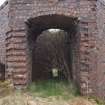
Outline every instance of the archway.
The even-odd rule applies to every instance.
[[[42,32],[40,36],[38,36],[37,40],[35,42],[35,46],[32,53],[32,81],[43,79],[42,80],[60,80],[71,80],[72,78],[72,68],[71,64],[72,60],[71,53],[71,47],[70,43],[68,39],[68,35],[67,32],[64,31],[59,29],[50,29],[43,32]]]
[[[69,17],[61,15],[45,15],[47,16],[42,16],[34,18],[31,18],[26,22],[27,26],[27,34],[28,44],[32,65],[33,61],[32,59],[33,57],[33,53],[35,46],[35,41],[37,40],[38,36],[40,36],[43,31],[50,29],[58,29],[63,30],[68,34],[67,37],[67,44],[68,42],[70,46],[71,44],[72,58],[72,62],[69,62],[72,69],[72,75],[71,73],[69,74],[72,79],[77,82],[78,80],[78,72],[79,68],[77,69],[79,62],[79,41],[80,37],[78,29],[78,19],[73,17]],[[31,64],[30,67],[31,68],[32,68],[31,74],[30,76],[32,80],[32,74],[33,68]]]

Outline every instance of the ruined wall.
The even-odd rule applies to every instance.
[[[14,73],[14,85],[16,86],[20,86],[25,85],[30,82],[31,75],[30,70],[31,72],[31,67],[29,67],[31,63],[29,56],[28,58],[27,49],[28,49],[26,43],[27,45],[26,38],[26,26],[25,21],[26,23],[27,19],[36,17],[45,15],[56,14],[68,16],[74,17],[76,16],[77,18],[77,13],[76,8],[78,3],[76,3],[76,0],[72,0],[58,1],[56,3],[56,0],[53,2],[52,3],[47,0],[12,0],[9,2],[10,6],[9,15],[10,13],[9,28],[10,26],[12,31],[9,31],[7,35],[8,39],[7,38],[8,46],[6,49],[8,50],[7,53],[7,57],[6,59],[8,67],[7,70],[8,73],[6,74],[12,74],[9,72],[13,71]],[[13,42],[10,41],[13,40]],[[8,37],[11,36],[13,37]]]
[[[89,94],[94,93],[95,88],[96,76],[95,77],[96,71],[96,65],[95,44],[95,37],[97,33],[96,16],[96,0],[88,1],[90,0],[52,0],[54,1],[46,0],[10,0],[9,5],[10,3],[9,18],[9,27],[11,27],[11,31],[9,31],[7,35],[8,39],[7,40],[7,44],[8,46],[6,47],[7,51],[7,56],[6,60],[8,66],[7,71],[10,75],[11,70],[12,71],[14,72],[13,79],[15,87],[16,86],[22,86],[22,85],[26,86],[26,84],[31,81],[30,80],[31,76],[29,76],[31,70],[29,66],[31,63],[30,59],[27,53],[27,44],[26,35],[27,37],[26,31],[27,31],[25,27],[26,27],[25,22],[30,18],[34,18],[39,16],[50,15],[54,14],[61,15],[78,18],[79,22],[79,35],[81,36],[80,41],[79,51],[74,51],[77,52],[73,55],[78,56],[79,56],[80,60],[78,62],[76,58],[73,62],[75,66],[76,63],[80,63],[78,66],[78,71],[73,71],[79,75],[74,77],[76,78],[74,79],[79,80],[79,82],[82,94]]]
[[[96,85],[97,83],[96,89],[97,87],[97,92],[98,96],[103,96],[104,99],[105,97],[105,1],[103,0],[98,0],[97,7],[97,23],[98,29],[97,44],[97,50],[98,58],[97,62],[98,60],[97,65],[97,74],[96,77],[97,75],[97,80]]]
[[[0,63],[1,63],[5,64],[5,59],[6,53],[5,49],[6,51],[5,47],[5,43],[6,33],[8,29],[8,13],[9,9],[8,2],[5,2],[0,8]]]
[[[104,74],[105,74],[104,70],[105,66],[105,58],[104,60],[105,54],[105,40],[104,36],[105,32],[105,22],[104,24],[105,18],[105,12],[104,1],[102,0],[51,0],[10,0],[9,3],[10,6],[9,11],[9,30],[7,34],[6,43],[6,59],[7,65],[6,74],[10,76],[12,71],[13,75],[13,81],[15,86],[25,86],[30,82],[31,74],[31,69],[30,64],[31,66],[31,60],[29,56],[27,44],[27,38],[26,40],[27,35],[26,32],[27,32],[25,23],[27,19],[34,18],[40,16],[56,14],[70,17],[74,17],[78,18],[79,24],[78,23],[79,29],[79,35],[81,36],[79,40],[80,42],[79,51],[78,51],[73,55],[79,56],[79,61],[78,61],[74,59],[73,63],[75,64],[79,62],[78,67],[78,71],[73,71],[76,73],[78,72],[78,77],[76,74],[75,78],[79,80],[80,87],[81,89],[81,93],[85,95],[88,94],[97,94],[100,96],[104,96],[105,82],[105,78]],[[5,33],[4,32],[1,28],[2,27],[5,27],[2,29],[6,30],[5,28],[6,28],[4,24],[0,26],[0,31],[1,32]],[[5,13],[8,9],[5,8],[0,11],[2,11],[5,9]],[[4,23],[8,24],[7,19]],[[3,20],[0,21],[1,22],[3,22]],[[97,6],[96,4],[97,1]],[[97,7],[97,12],[96,10]],[[97,30],[98,27],[98,32]]]

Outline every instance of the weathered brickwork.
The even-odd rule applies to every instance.
[[[6,56],[5,51],[5,42],[6,34],[8,27],[8,10],[9,10],[8,6],[8,2],[5,2],[0,8],[0,63],[1,63],[5,64],[5,54]]]
[[[5,2],[0,8],[0,80],[4,80],[5,76],[5,70],[6,58],[5,60],[6,56],[6,50],[5,43],[6,33],[8,29],[8,13],[9,7],[8,6],[8,2]]]
[[[29,48],[29,47],[33,47],[28,43],[27,36],[31,36],[35,39],[39,34],[39,33],[49,28],[53,28],[54,27],[63,29],[67,31],[71,34],[71,44],[73,56],[72,66],[73,70],[73,79],[79,86],[82,94],[85,95],[96,95],[105,98],[105,75],[104,70],[105,62],[104,58],[105,46],[105,40],[104,36],[105,32],[105,4],[103,0],[9,0],[9,13],[6,8],[6,7],[0,11],[0,17],[3,16],[1,11],[5,11],[7,15],[8,13],[9,19],[9,24],[7,18],[5,22],[9,27],[7,32],[5,28],[2,28],[5,30],[1,30],[1,27],[5,27],[2,24],[0,27],[0,32],[6,33],[6,36],[3,34],[2,36],[5,40],[5,36],[6,38],[6,76],[7,78],[11,78],[15,86],[18,88],[26,86],[31,82],[32,59],[31,52]],[[78,27],[76,33],[70,33],[74,31],[71,28],[75,26],[76,26]],[[47,17],[48,19],[49,20],[45,21]],[[57,22],[56,19],[60,19]],[[1,23],[4,20],[0,20]]]
[[[103,96],[105,99],[105,1],[103,0],[99,0],[97,4],[97,21],[98,25],[97,23],[99,35],[98,33],[97,37],[97,55],[98,53],[97,62],[97,76],[96,74],[97,78],[97,83],[96,81],[97,86],[96,84],[97,92],[98,96]]]

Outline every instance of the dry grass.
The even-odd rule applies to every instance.
[[[64,97],[60,96],[61,95],[51,96],[45,97],[41,97],[37,95],[33,96],[31,92],[30,94],[29,91],[24,91],[26,92],[20,91],[14,91],[12,87],[11,89],[11,84],[8,83],[10,82],[6,82],[4,83],[0,83],[0,105],[105,105],[104,103],[100,103],[102,104],[98,103],[98,104],[95,102],[98,102],[94,100],[96,99],[83,98],[85,97],[77,96],[73,97],[66,100],[65,101]]]
[[[62,98],[60,97],[54,97],[54,96],[46,98],[38,97],[33,97],[29,95],[26,93],[19,92],[15,92],[5,97],[0,99],[0,105],[97,105],[95,102],[91,102],[87,99],[80,97],[75,98],[70,100],[62,100]]]
[[[9,94],[11,94],[14,90],[13,86],[10,81],[6,81],[2,82],[0,80],[0,98],[1,98],[8,95]]]

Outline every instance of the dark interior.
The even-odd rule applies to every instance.
[[[33,57],[31,58],[33,59],[32,62],[32,79],[33,81],[36,80],[42,79],[47,80],[52,79],[63,80],[67,80],[66,75],[68,74],[64,74],[67,72],[63,70],[67,69],[66,68],[67,66],[70,71],[70,77],[72,78],[71,68],[70,61],[71,63],[71,58],[70,54],[71,52],[70,43],[67,43],[67,39],[68,37],[67,33],[61,30],[60,30],[57,32],[50,32],[47,30],[43,32],[42,33],[37,39],[35,43],[35,46],[32,53]],[[56,69],[58,73],[58,76],[56,77],[53,76],[53,69]],[[64,63],[65,61],[66,65]]]
[[[77,36],[76,37],[77,30],[77,26],[78,22],[77,18],[73,18],[72,16],[72,18],[60,15],[45,15],[47,16],[42,16],[34,18],[30,18],[26,23],[27,27],[27,37],[29,48],[29,50],[31,54],[32,62],[32,66],[31,64],[32,68],[32,81],[38,80],[39,79],[43,79],[44,76],[44,79],[52,79],[52,73],[51,71],[45,72],[43,71],[47,71],[43,69],[45,69],[45,66],[41,66],[36,63],[35,65],[35,56],[38,56],[36,55],[35,55],[35,51],[37,39],[40,37],[43,32],[49,29],[58,29],[62,30],[67,33],[66,38],[66,40],[65,41],[68,46],[68,48],[70,48],[66,55],[66,60],[69,62],[67,62],[69,66],[70,71],[68,77],[64,77],[66,76],[61,72],[58,73],[62,76],[62,79],[67,79],[69,76],[69,79],[73,79],[72,68],[72,58],[73,54],[72,56],[73,50],[73,41],[75,44],[75,39]],[[36,65],[38,66],[35,66]]]

